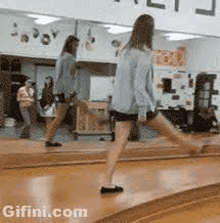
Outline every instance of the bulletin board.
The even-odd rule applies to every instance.
[[[178,49],[172,50],[164,50],[160,49],[154,50],[154,65],[158,66],[162,66],[167,67],[176,68],[185,66],[186,62],[186,48],[184,47],[179,47]]]

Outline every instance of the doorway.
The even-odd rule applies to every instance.
[[[194,128],[194,131],[199,132],[207,131],[203,128],[204,126],[204,120],[200,115],[201,110],[204,109],[208,109],[212,104],[212,98],[213,90],[214,80],[216,77],[216,75],[212,74],[199,74],[196,79],[195,99],[194,102],[194,120],[193,124]]]

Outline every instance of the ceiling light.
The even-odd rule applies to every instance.
[[[107,28],[109,33],[116,34],[124,33],[132,31],[132,28],[131,27],[127,27],[115,25],[105,24],[107,25],[102,25],[106,28]]]
[[[202,38],[202,36],[196,35],[185,34],[177,33],[168,33],[163,35],[167,37],[166,39],[169,41],[177,41],[191,39],[198,38]]]
[[[29,17],[37,19],[35,21],[36,24],[45,25],[51,23],[55,21],[60,20],[60,18],[59,18],[48,16],[33,14],[28,14],[28,18]]]

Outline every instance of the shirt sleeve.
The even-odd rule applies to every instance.
[[[54,84],[55,82],[54,87],[54,94],[58,94],[60,89],[59,88],[59,79],[62,75],[62,61],[60,57],[59,57],[56,62],[55,71],[55,73]]]
[[[43,96],[43,90],[45,89],[42,89],[38,96],[38,99],[36,100],[41,100]]]
[[[71,73],[74,83],[73,89],[78,95],[80,91],[80,73],[78,69],[76,69],[76,67],[77,63],[75,59],[73,59],[72,64]]]
[[[153,88],[150,85],[154,84],[151,82],[147,82],[147,80],[152,80],[147,76],[151,74],[150,69],[151,71],[152,62],[151,53],[149,52],[143,52],[138,58],[136,71],[135,75],[134,88],[136,100],[137,103],[139,108],[138,115],[139,118],[142,117],[146,119],[146,114],[149,109],[152,108],[153,104],[149,95],[146,89],[149,85],[149,89]]]

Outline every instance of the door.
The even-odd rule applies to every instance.
[[[9,117],[10,115],[10,110],[11,94],[11,77],[9,72],[7,71],[1,71],[0,74],[0,82],[2,86],[2,90],[4,95],[4,113],[8,115]]]
[[[214,80],[213,75],[200,74],[197,76],[196,83],[195,97],[194,104],[194,123],[193,121],[194,130],[197,132],[203,132],[204,130],[203,125],[204,127],[204,120],[199,114],[203,108],[207,108],[207,110],[212,103],[212,98],[213,86]]]

